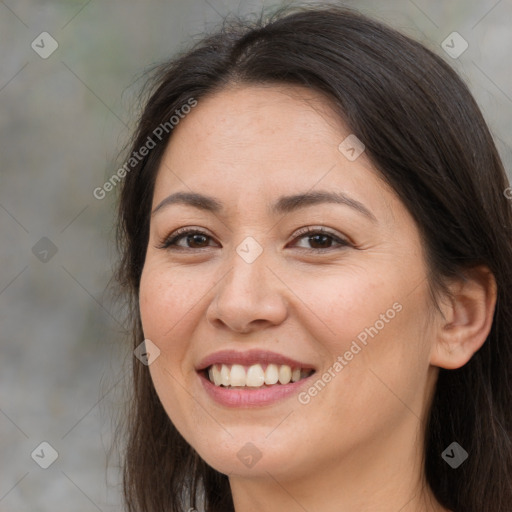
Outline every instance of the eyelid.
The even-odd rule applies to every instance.
[[[335,231],[330,229],[323,226],[305,226],[307,227],[300,228],[292,234],[292,240],[303,235],[311,233],[314,234],[319,233],[326,234],[338,239],[343,240],[348,242],[348,239],[345,240],[346,237]]]
[[[171,246],[177,250],[187,250],[191,251],[198,250],[203,250],[200,248],[190,248],[178,246],[172,243],[179,238],[185,238],[185,235],[200,234],[205,236],[211,239],[215,238],[203,229],[192,226],[185,226],[175,230],[171,233],[163,238],[157,245],[156,248],[163,249],[169,249]]]
[[[307,226],[296,231],[292,236],[292,242],[299,238],[303,238],[305,235],[310,234],[312,236],[316,234],[322,234],[330,236],[338,245],[338,247],[331,247],[327,249],[299,248],[302,250],[319,253],[322,252],[327,252],[344,247],[350,246],[354,247],[353,242],[347,237],[337,232],[323,226]]]
[[[330,236],[337,246],[324,249],[306,248],[302,247],[298,248],[302,251],[317,253],[322,253],[329,252],[333,250],[349,246],[354,246],[353,242],[343,235],[323,226],[307,226],[296,230],[292,236],[292,242],[298,239],[303,238],[309,234],[312,236],[318,234],[324,234]],[[168,249],[172,246],[172,250],[197,251],[201,251],[212,245],[209,245],[203,248],[196,248],[184,247],[174,244],[179,239],[186,238],[187,235],[191,235],[198,234],[203,235],[214,241],[214,237],[202,228],[191,226],[184,226],[174,231],[163,239],[156,247],[160,249]]]

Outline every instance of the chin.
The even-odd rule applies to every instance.
[[[257,429],[250,429],[246,428],[237,432],[227,428],[233,434],[233,438],[223,431],[220,437],[209,437],[207,446],[203,440],[199,443],[191,445],[205,462],[219,472],[228,475],[238,475],[246,477],[262,477],[267,478],[269,474],[274,475],[283,474],[288,475],[295,472],[298,464],[309,468],[307,461],[303,461],[301,455],[306,448],[300,443],[296,444],[292,442],[284,443],[283,438],[291,441],[289,436],[285,435],[274,439],[269,434],[275,426],[274,424],[271,428]],[[306,450],[311,453],[310,445]],[[296,454],[290,458],[290,453]]]

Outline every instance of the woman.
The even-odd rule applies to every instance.
[[[331,6],[285,10],[260,23],[233,22],[160,69],[136,130],[120,197],[119,240],[123,256],[119,276],[132,299],[133,345],[144,364],[134,357],[134,391],[125,461],[125,494],[128,511],[328,511],[503,512],[512,510],[511,379],[512,282],[511,205],[503,193],[509,185],[493,141],[469,90],[444,61],[418,43],[357,13]]]

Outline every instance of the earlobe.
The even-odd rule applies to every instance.
[[[464,366],[485,342],[492,326],[497,296],[497,286],[494,276],[487,267],[483,265],[469,269],[464,272],[465,278],[457,280],[450,285],[451,297],[447,298],[442,308],[444,317],[437,322],[434,334],[435,339],[432,349],[431,364],[446,369],[455,369]]]

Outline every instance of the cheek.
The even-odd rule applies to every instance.
[[[142,325],[145,337],[150,339],[155,342],[160,338],[160,332],[165,326],[162,324],[167,322],[166,318],[170,315],[174,315],[175,309],[171,303],[174,284],[166,274],[152,267],[151,264],[146,264],[143,270],[141,277],[139,295],[139,305]]]
[[[144,337],[155,343],[160,350],[160,355],[149,368],[157,392],[165,402],[173,399],[175,388],[179,388],[187,377],[186,371],[190,372],[190,364],[189,343],[198,321],[196,312],[198,303],[205,292],[199,285],[201,283],[191,280],[183,271],[170,269],[164,264],[153,265],[151,259],[144,268],[141,278],[139,298],[140,313]]]
[[[314,331],[315,338],[321,342],[328,356],[326,381],[333,382],[332,389],[337,396],[350,396],[352,400],[341,401],[353,408],[354,402],[381,412],[383,407],[403,406],[394,394],[407,403],[414,404],[419,396],[427,378],[430,342],[428,333],[425,329],[428,303],[428,294],[425,282],[416,288],[412,284],[422,282],[421,268],[407,274],[396,267],[376,272],[367,269],[352,269],[336,281],[340,284],[334,287],[335,279],[302,279],[301,296],[308,297],[308,303],[322,322],[317,323],[321,328]]]
[[[311,312],[310,317],[315,319],[320,330],[315,329],[323,344],[328,347],[331,354],[342,354],[349,349],[353,340],[358,340],[362,346],[378,334],[391,330],[390,326],[399,322],[403,315],[403,301],[405,286],[401,277],[390,268],[385,272],[380,269],[350,267],[352,268],[337,269],[331,273],[323,275],[302,276],[294,281],[294,291],[304,302]],[[302,320],[308,316],[303,314]]]
[[[190,437],[192,431],[191,426],[204,423],[203,415],[197,413],[191,405],[187,385],[190,374],[190,355],[188,349],[192,331],[197,323],[197,319],[194,315],[194,307],[206,291],[199,286],[200,279],[196,282],[182,270],[170,269],[165,263],[155,262],[149,257],[141,275],[139,298],[140,315],[145,338],[154,342],[160,350],[160,355],[149,367],[151,379],[163,406],[174,425],[189,443],[194,443],[194,439]]]
[[[174,326],[185,323],[188,317],[205,293],[205,289],[200,280],[190,277],[187,272],[168,268],[164,265],[158,265],[148,262],[143,269],[140,285],[139,300],[141,319],[145,336],[158,344],[169,338],[173,337]]]

